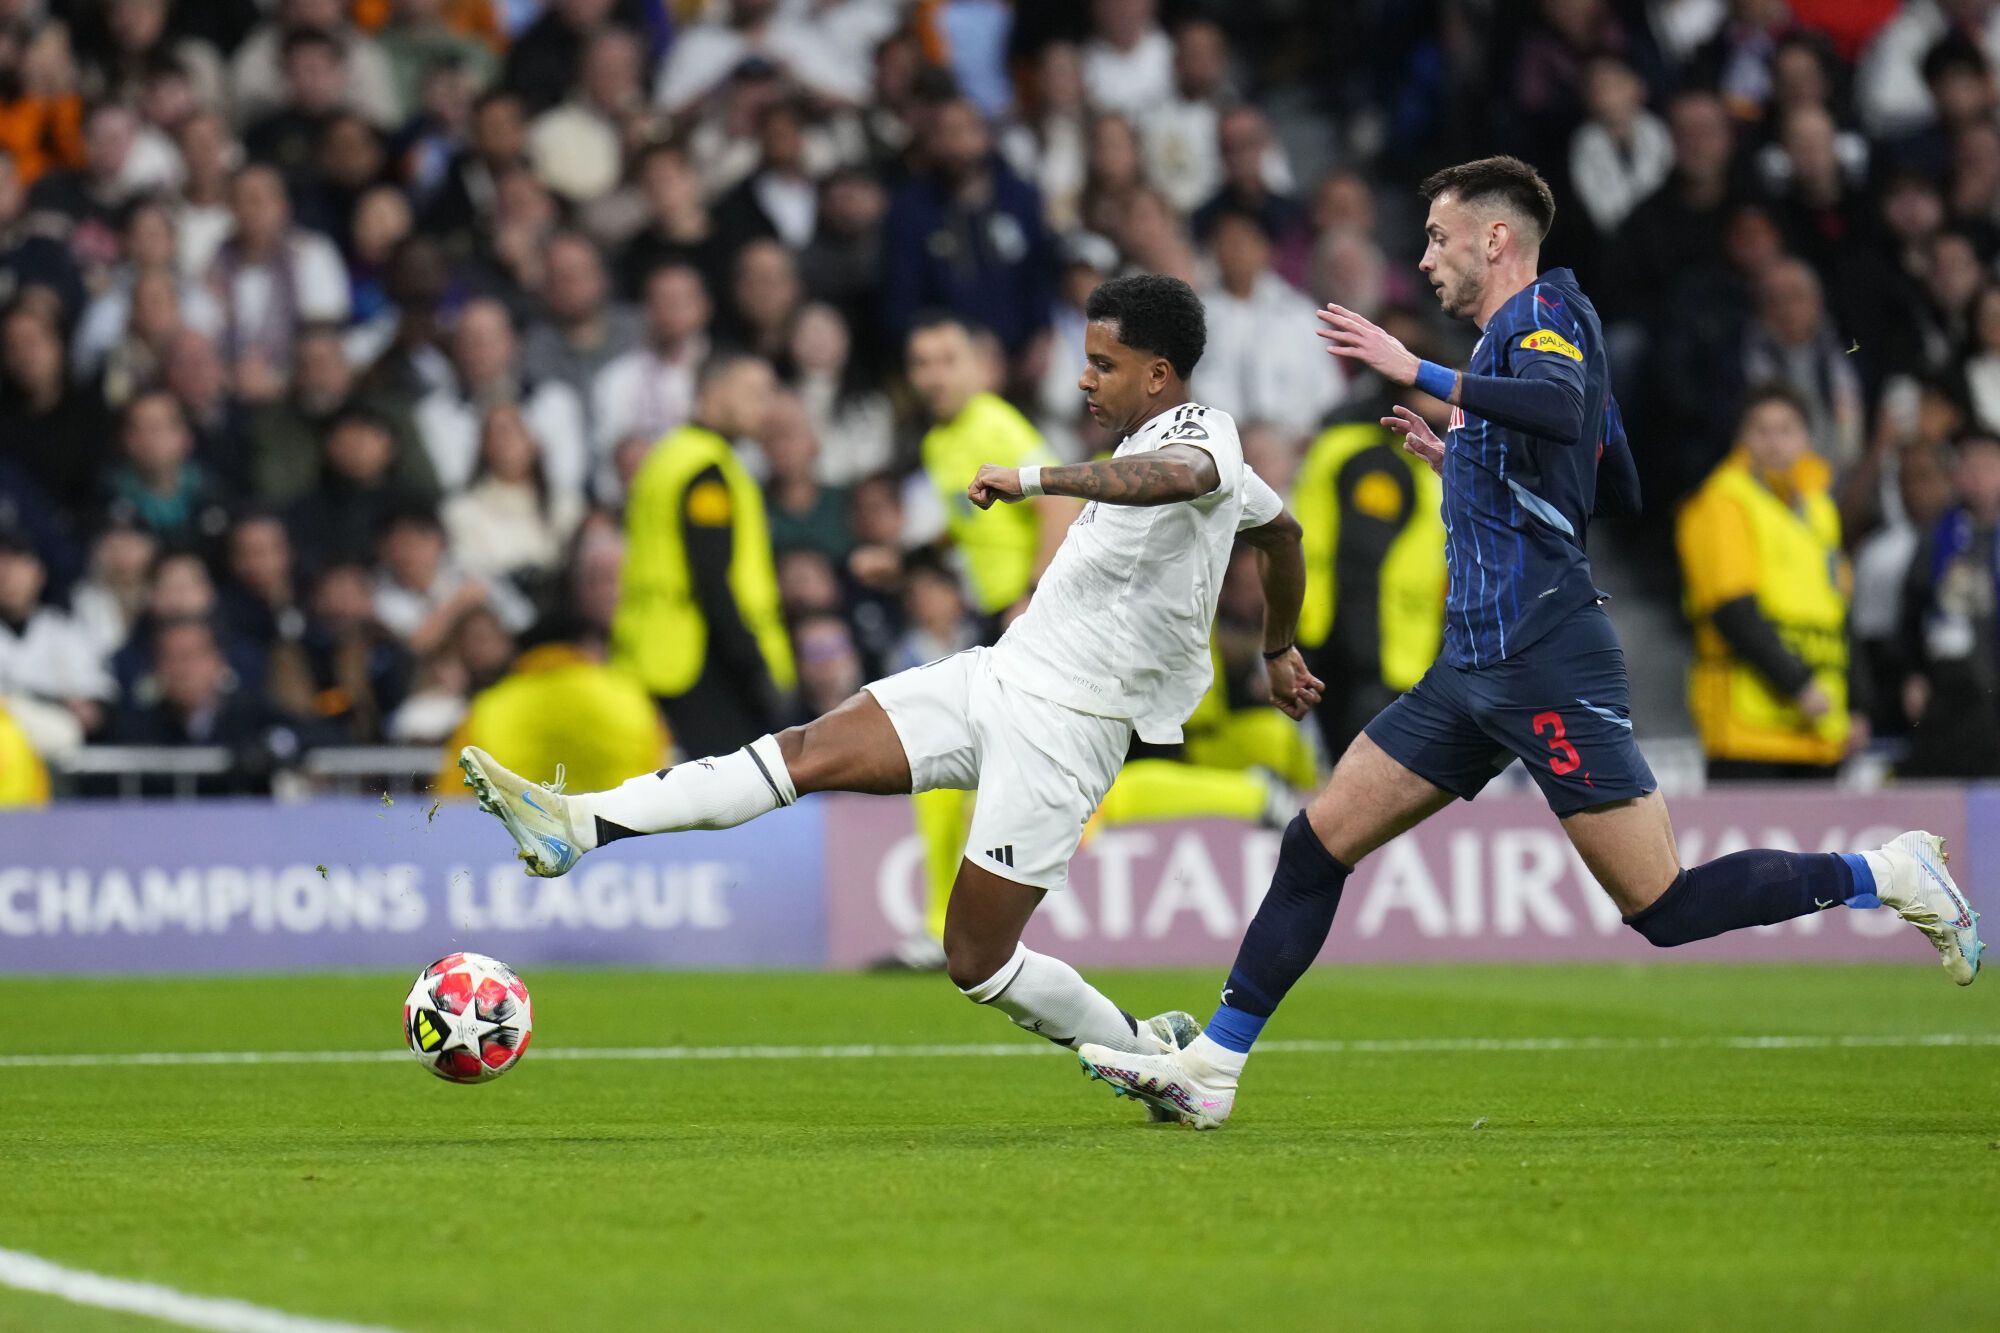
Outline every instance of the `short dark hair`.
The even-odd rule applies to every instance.
[[[1991,65],[1982,47],[1971,38],[1961,32],[1952,32],[1941,38],[1929,48],[1922,59],[1921,71],[1925,84],[1933,86],[1948,75],[1963,74],[1980,79],[1991,75]]]
[[[1498,201],[1535,225],[1537,244],[1550,233],[1557,205],[1550,187],[1533,166],[1513,156],[1493,156],[1442,169],[1421,182],[1420,193],[1429,201],[1449,192],[1461,202]]]
[[[1206,340],[1205,312],[1200,299],[1186,282],[1166,275],[1140,274],[1111,279],[1099,285],[1088,298],[1085,311],[1088,321],[1116,322],[1119,341],[1129,347],[1165,358],[1182,381],[1190,378],[1204,351]]]
[[[337,60],[344,60],[346,54],[340,43],[329,34],[318,28],[292,28],[284,33],[281,44],[281,60],[289,60],[294,54],[309,49],[322,49]]]
[[[1774,380],[1764,382],[1751,388],[1745,397],[1737,417],[1739,423],[1747,422],[1752,413],[1762,407],[1773,404],[1782,404],[1792,409],[1801,421],[1810,424],[1813,414],[1806,398],[1795,386],[1787,382]]]

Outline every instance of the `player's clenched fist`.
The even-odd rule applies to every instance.
[[[981,510],[989,509],[995,502],[1015,502],[1024,498],[1018,469],[986,464],[981,466],[967,490],[968,499]]]

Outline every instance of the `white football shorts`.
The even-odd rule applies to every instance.
[[[1068,866],[1086,825],[1124,763],[1132,732],[1131,721],[1087,714],[1029,693],[995,676],[988,649],[974,648],[864,686],[887,712],[908,757],[915,792],[942,788],[978,791],[965,854],[976,864],[1007,879],[1050,890],[1066,888]]]

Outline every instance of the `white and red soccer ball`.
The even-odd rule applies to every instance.
[[[515,1065],[528,1048],[532,1027],[532,1010],[527,986],[510,967],[483,954],[453,953],[426,967],[412,986],[403,1006],[404,1033],[408,1046],[424,1066],[439,1077],[458,1083],[477,1083],[497,1078]]]

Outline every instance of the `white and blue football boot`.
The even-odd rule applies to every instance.
[[[1188,1046],[1202,1031],[1202,1026],[1192,1015],[1184,1011],[1166,1011],[1140,1024],[1140,1033],[1149,1035],[1160,1044],[1161,1053],[1176,1052]],[[1155,1123],[1172,1123],[1179,1119],[1178,1112],[1170,1112],[1152,1103],[1145,1103],[1148,1121]]]
[[[1151,1119],[1161,1122],[1177,1121],[1199,1130],[1219,1129],[1231,1115],[1236,1093],[1236,1077],[1207,1067],[1195,1050],[1175,1049],[1157,1054],[1131,1054],[1095,1044],[1084,1044],[1078,1048],[1078,1060],[1088,1077],[1108,1083],[1117,1096],[1137,1100],[1148,1107]]]
[[[473,791],[482,810],[499,818],[517,845],[517,854],[531,876],[551,878],[561,876],[574,866],[584,853],[569,823],[568,802],[561,792],[561,775],[552,786],[530,782],[499,764],[491,755],[475,746],[464,747],[458,760],[466,785]]]
[[[1979,916],[1949,873],[1943,837],[1922,831],[1904,832],[1879,850],[1893,870],[1888,883],[1876,885],[1880,901],[1923,932],[1936,949],[1949,978],[1960,986],[1970,985],[1978,974],[1983,946],[1976,929]]]

